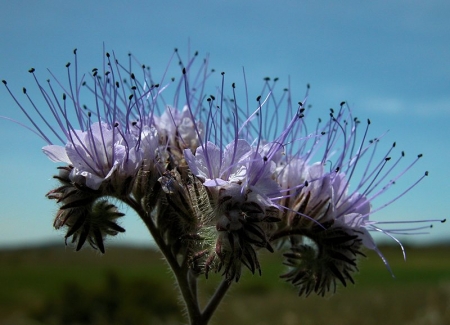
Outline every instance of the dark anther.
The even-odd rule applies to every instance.
[[[403,157],[405,156],[405,152],[403,150],[401,154],[402,154],[402,158]]]
[[[261,96],[258,96],[256,99],[257,102],[259,102],[261,98]]]
[[[2,80],[2,83],[6,85],[7,85],[7,84],[6,80]]]
[[[222,77],[225,73],[226,72],[221,72]]]
[[[92,113],[91,115],[91,112],[89,112],[87,113],[88,117],[91,117]]]
[[[266,77],[262,80],[266,81],[270,81],[270,77]]]
[[[194,54],[194,56],[199,56],[197,55],[199,54],[197,50]]]
[[[213,100],[215,100],[215,96],[211,95],[210,94],[210,98]]]
[[[326,133],[327,132],[323,131],[322,130],[321,135],[325,135]]]
[[[176,48],[173,49],[175,50],[173,51],[178,52],[178,49]]]
[[[129,101],[130,100],[132,99],[134,95],[132,93],[129,97]]]
[[[371,122],[370,119],[367,119],[367,122],[370,126]]]
[[[23,93],[26,94],[26,92],[27,92],[25,87],[23,87]]]
[[[234,90],[235,86],[235,83],[232,83],[232,87]]]
[[[27,71],[30,73],[32,73],[36,71],[34,70],[36,69],[32,68]]]
[[[76,47],[73,51],[74,54],[77,54],[77,49]]]
[[[420,154],[416,157],[420,158],[424,155],[422,154]]]
[[[337,167],[335,170],[336,174],[337,173],[340,171],[340,167]]]
[[[387,157],[386,156],[385,161],[387,161],[391,160],[391,157]]]
[[[276,82],[280,79],[277,77],[275,79],[274,77],[274,82]]]
[[[116,81],[116,86],[118,89],[120,85],[118,81]]]
[[[183,68],[182,73],[185,74],[186,74],[186,68]]]
[[[340,104],[341,107],[345,105],[346,102],[344,101],[343,100]]]
[[[132,86],[131,88],[132,90],[136,90],[138,88],[136,86]]]
[[[427,170],[425,173],[425,176],[428,176],[429,172]]]
[[[310,84],[308,82],[307,87],[307,89],[310,89]]]
[[[161,85],[158,84],[155,84],[154,87],[157,88]]]
[[[134,81],[135,77],[134,73],[131,73],[130,78],[131,76],[131,80],[132,78]]]
[[[63,100],[66,100],[66,94],[64,92],[62,96]]]
[[[396,142],[394,142],[393,145],[394,148],[396,146]]]
[[[304,185],[306,188],[309,184],[307,180],[306,181],[305,179]]]
[[[116,122],[115,124],[114,122],[114,127],[118,127],[119,125],[120,124]]]
[[[268,157],[266,156],[264,156],[263,159],[266,163],[268,161]]]
[[[441,223],[445,223],[446,221],[446,219],[443,219],[442,221],[441,219]]]
[[[66,65],[66,69],[67,68],[69,67],[71,63],[69,61]]]
[[[109,59],[110,55],[107,51],[106,53],[106,57],[108,57]]]

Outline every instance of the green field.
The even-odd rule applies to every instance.
[[[176,291],[173,286],[173,278],[158,253],[148,249],[136,249],[120,247],[110,247],[104,256],[88,249],[76,253],[62,245],[35,249],[0,250],[0,324],[10,325],[63,324],[130,324],[183,324],[183,318],[179,311],[179,303]],[[263,276],[253,276],[246,271],[239,283],[235,284],[210,323],[218,325],[241,324],[261,325],[265,324],[306,325],[318,324],[349,325],[374,324],[378,325],[403,324],[413,325],[426,324],[450,324],[450,246],[422,248],[407,248],[408,258],[404,263],[399,247],[382,247],[383,251],[390,262],[396,278],[392,277],[376,254],[367,251],[368,257],[360,261],[360,272],[355,278],[356,284],[340,288],[335,295],[324,298],[314,296],[299,298],[295,290],[277,277],[283,270],[279,255],[262,255],[262,266]],[[213,288],[219,277],[215,276],[201,283],[205,297],[213,292]]]

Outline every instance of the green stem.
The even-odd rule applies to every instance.
[[[140,204],[130,197],[127,197],[122,200],[136,211],[145,224],[166,260],[175,276],[177,283],[185,304],[189,319],[190,325],[207,325],[231,285],[231,281],[224,279],[218,287],[202,313],[200,310],[198,301],[197,282],[197,276],[194,274],[185,261],[180,265],[171,250],[162,237],[159,232],[150,215],[144,210]]]
[[[192,295],[195,299],[196,300],[196,304],[199,305],[198,300],[198,295],[197,288],[198,290],[197,284],[198,286],[197,280],[197,276],[190,268],[187,273],[187,279]]]
[[[202,317],[199,306],[198,306],[197,291],[192,289],[191,280],[189,276],[189,269],[186,264],[181,267],[178,263],[176,258],[172,253],[170,247],[165,242],[149,214],[144,210],[140,204],[130,197],[128,197],[123,199],[125,203],[135,210],[147,227],[155,242],[168,263],[175,277],[186,307],[191,325],[196,325],[207,324],[202,322]]]
[[[224,278],[214,294],[211,298],[208,304],[205,308],[202,314],[202,325],[206,325],[209,321],[227,292],[230,287],[232,283],[232,281],[230,281],[225,278]]]

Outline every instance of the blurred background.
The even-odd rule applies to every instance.
[[[209,55],[212,68],[225,72],[228,84],[241,79],[244,66],[250,98],[258,96],[265,77],[280,77],[280,90],[289,83],[295,100],[303,100],[306,84],[311,84],[309,102],[318,115],[326,117],[330,107],[338,108],[340,101],[346,101],[361,120],[371,119],[371,138],[388,131],[379,149],[384,153],[395,140],[399,151],[404,150],[411,162],[419,152],[425,155],[396,185],[397,189],[388,192],[379,201],[380,206],[415,182],[427,169],[429,176],[398,201],[375,214],[372,219],[382,221],[436,219],[448,218],[450,185],[446,175],[450,160],[448,141],[450,137],[450,41],[450,1],[404,1],[396,0],[371,2],[301,1],[149,1],[25,1],[0,1],[0,79],[8,80],[8,86],[21,98],[22,87],[26,87],[36,100],[39,96],[32,77],[27,71],[33,66],[42,82],[50,77],[47,68],[64,81],[66,77],[65,63],[73,60],[73,49],[78,48],[79,70],[87,73],[102,64],[103,48],[125,61],[129,52],[151,67],[155,75],[162,74],[176,46],[184,56],[198,50],[201,56]],[[10,249],[45,245],[56,242],[63,246],[63,233],[53,230],[52,225],[56,205],[43,197],[54,184],[52,177],[56,166],[41,152],[42,140],[21,126],[0,118],[0,248]],[[449,224],[435,223],[428,235],[399,237],[413,252],[423,247],[426,253],[418,256],[435,256],[442,261],[449,257],[447,248],[435,249],[436,255],[431,254],[435,246],[449,243]],[[152,242],[143,224],[132,214],[121,221],[127,232],[109,240],[110,244],[149,248]],[[436,288],[429,298],[448,302],[446,307],[436,307],[436,314],[441,316],[450,303],[445,263],[440,263],[440,277],[428,270],[439,267],[429,261],[421,264]],[[0,89],[0,115],[29,124],[5,89]],[[20,272],[32,265],[19,258],[5,257],[1,263],[17,263],[18,269],[2,265],[2,272]],[[106,291],[110,281],[125,281],[112,270],[110,276],[97,283]],[[85,295],[83,284],[73,284],[76,288],[63,289]],[[297,324],[296,311],[280,323]],[[379,313],[383,313],[383,296],[371,295],[376,298]],[[55,273],[77,273],[64,268],[65,262],[55,268]],[[444,319],[424,312],[423,325],[430,316],[439,321]],[[428,299],[424,284],[418,300]],[[39,298],[43,308],[58,308]],[[378,243],[393,243],[386,237],[377,237]],[[336,308],[351,315],[352,306]],[[393,258],[401,258],[401,251],[395,248]],[[373,260],[383,269],[382,263],[374,256]],[[405,291],[404,296],[411,296],[412,292]],[[298,306],[306,300],[299,299]]]

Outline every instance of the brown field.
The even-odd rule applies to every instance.
[[[110,246],[104,257],[89,249],[76,252],[61,245],[31,249],[0,250],[0,324],[15,325],[92,324],[96,325],[111,324],[183,324],[184,320],[180,311],[180,305],[170,272],[159,254],[152,250]],[[379,258],[372,252],[367,252],[368,257],[360,261],[360,272],[355,278],[356,284],[340,288],[336,294],[325,298],[314,296],[299,298],[295,290],[277,277],[284,269],[279,256],[265,254],[262,258],[262,276],[252,275],[247,271],[226,297],[211,323],[216,325],[235,324],[267,325],[271,324],[290,325],[311,325],[315,324],[352,325],[376,324],[443,325],[450,324],[450,246],[437,246],[422,248],[407,248],[408,260],[404,263],[399,247],[382,247],[383,251],[390,262],[396,278],[392,278]],[[205,297],[212,293],[219,276],[214,276],[210,280],[201,282]]]

